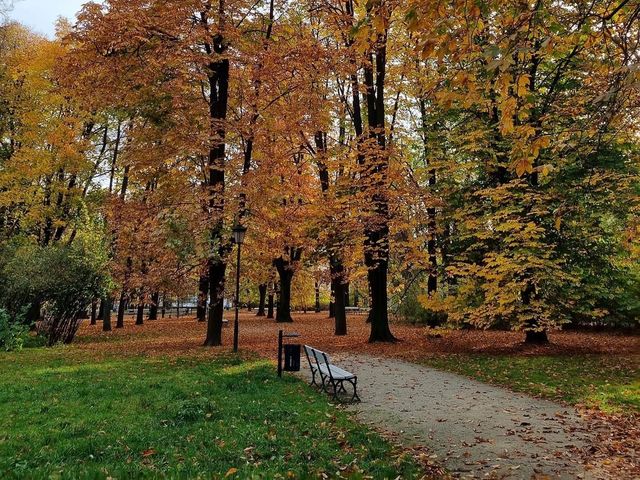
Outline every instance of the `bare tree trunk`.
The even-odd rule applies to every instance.
[[[91,304],[91,311],[90,324],[92,325],[96,325],[97,323],[97,314],[98,300],[94,299]]]
[[[108,294],[102,301],[101,303],[103,311],[102,322],[103,320],[103,331],[112,331],[111,321],[111,317],[112,299]]]
[[[159,292],[156,292],[152,294],[151,299],[151,303],[149,306],[149,314],[148,319],[151,320],[157,320],[158,316],[158,312],[159,296],[160,296]]]
[[[267,314],[267,318],[272,319],[274,318],[274,295],[273,291],[268,294],[268,303]]]
[[[320,302],[320,286],[318,281],[316,281],[315,284],[315,311],[316,313],[320,313],[321,309]]]
[[[202,274],[199,279],[199,288],[197,310],[197,318],[199,322],[203,322],[207,320],[207,312],[209,280],[208,275]]]
[[[273,264],[278,272],[280,281],[280,290],[279,299],[276,317],[276,322],[292,322],[291,311],[291,285],[297,263],[301,260],[302,248],[298,247],[286,247],[284,255],[274,260]]]
[[[124,319],[126,307],[126,292],[123,287],[121,291],[118,309],[116,328],[124,328]]]
[[[224,54],[228,48],[227,41],[220,32],[216,33],[210,32],[211,25],[210,20],[211,6],[207,3],[208,9],[201,13],[201,21],[209,37],[205,43],[204,47],[211,60],[208,66],[209,100],[209,114],[212,142],[209,150],[208,167],[209,209],[213,225],[210,232],[210,242],[214,251],[208,261],[208,269],[210,302],[208,316],[207,334],[204,346],[218,346],[222,344],[222,332],[224,305],[225,275],[227,266],[225,258],[228,248],[228,242],[224,236],[224,208],[226,141],[226,121],[228,109],[230,61]],[[224,0],[219,0],[217,25],[222,26],[226,19]]]
[[[260,284],[259,287],[259,298],[260,296],[258,310],[256,316],[257,316],[261,317],[266,315],[265,311],[265,307],[267,291],[267,284]]]
[[[139,302],[137,306],[137,313],[135,325],[143,325],[144,323],[144,307],[145,307],[143,298],[140,298]]]
[[[280,290],[278,306],[276,316],[276,322],[281,323],[293,322],[291,314],[291,287],[293,276],[293,272],[290,270],[279,270],[280,278]]]

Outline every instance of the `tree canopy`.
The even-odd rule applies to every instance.
[[[372,341],[394,341],[389,319],[395,316],[432,325],[513,329],[526,332],[528,341],[546,341],[546,331],[566,325],[637,325],[640,308],[639,134],[637,121],[640,104],[640,6],[635,2],[584,1],[558,2],[527,1],[271,0],[108,0],[86,3],[72,26],[61,22],[57,39],[48,40],[13,22],[0,26],[0,249],[16,253],[16,242],[44,250],[93,241],[94,295],[120,305],[116,326],[121,326],[127,303],[157,306],[162,299],[198,296],[200,319],[208,322],[206,345],[221,345],[224,300],[233,296],[225,280],[235,273],[231,229],[237,221],[249,227],[242,263],[243,285],[264,301],[274,294],[278,300],[276,321],[292,321],[291,307],[313,305],[316,291],[327,289],[337,336],[348,334],[345,307],[352,303],[368,309]]]

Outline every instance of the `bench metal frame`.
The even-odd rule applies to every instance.
[[[348,394],[347,390],[343,382],[347,382],[352,386],[353,392],[350,402],[361,401],[357,393],[357,376],[349,372],[343,371],[350,376],[343,378],[334,378],[332,368],[340,368],[331,364],[327,354],[308,345],[304,345],[304,349],[312,375],[311,385],[321,388],[325,393],[332,394],[333,400],[340,401],[338,394],[343,393]],[[320,383],[316,383],[316,374],[319,374],[320,379]],[[314,365],[309,354],[310,351],[315,361]],[[323,372],[323,365],[326,372]]]

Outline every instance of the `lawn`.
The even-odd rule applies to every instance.
[[[505,386],[513,390],[589,408],[597,408],[608,413],[640,413],[640,358],[636,355],[617,356],[607,355],[574,355],[570,356],[556,355],[535,356],[521,355],[491,355],[458,354],[432,357],[422,360],[427,365],[457,373],[490,383]]]
[[[219,357],[96,357],[69,347],[51,349],[28,349],[18,353],[0,354],[0,478],[224,478],[305,478],[326,475],[333,477],[415,478],[422,474],[411,458],[396,451],[378,435],[352,421],[348,414],[329,404],[326,398],[295,378],[277,379],[272,364],[255,358]]]

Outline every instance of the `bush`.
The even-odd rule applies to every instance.
[[[22,349],[29,336],[29,327],[23,323],[22,319],[13,317],[5,310],[0,308],[0,348],[6,351],[18,351]]]
[[[74,338],[81,321],[80,316],[94,298],[102,296],[107,285],[106,266],[107,260],[101,245],[78,240],[71,245],[58,245],[43,247],[26,243],[14,245],[0,275],[0,299],[10,313],[16,313],[22,305],[36,305],[36,311],[41,309],[42,320],[38,325],[38,331],[46,337],[49,346],[60,342],[70,343]]]

